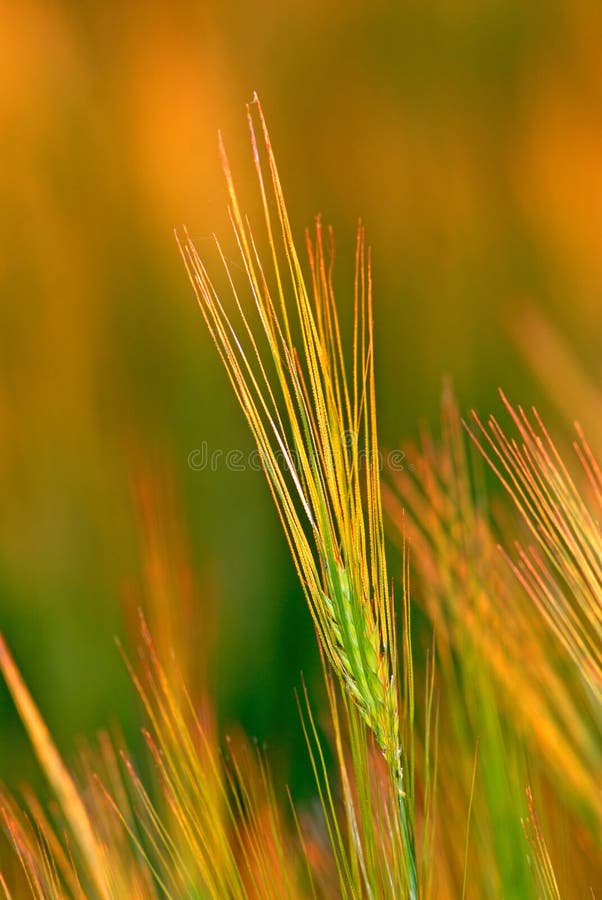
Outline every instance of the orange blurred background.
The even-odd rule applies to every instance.
[[[139,458],[170,472],[181,502],[199,582],[199,603],[218,604],[214,673],[224,718],[277,743],[297,719],[292,694],[300,670],[317,667],[311,629],[265,485],[257,472],[192,471],[188,455],[205,440],[210,448],[251,447],[246,429],[198,313],[173,238],[173,228],[186,222],[201,251],[213,232],[229,228],[216,137],[221,128],[244,196],[253,198],[253,177],[244,108],[256,89],[268,118],[295,229],[300,237],[317,212],[337,230],[339,300],[344,311],[352,274],[355,222],[361,214],[373,247],[376,295],[377,372],[383,441],[394,446],[415,431],[420,418],[436,419],[442,375],[453,377],[462,408],[494,409],[498,385],[521,403],[546,402],[511,333],[518,331],[537,365],[537,337],[529,310],[539,308],[593,376],[600,377],[602,255],[602,6],[594,2],[472,0],[278,3],[191,2],[5,2],[0,4],[0,356],[0,624],[62,747],[114,719],[134,723],[134,699],[112,637],[125,632],[119,598],[140,578],[140,549],[131,488]],[[26,774],[33,766],[7,696],[2,688],[0,763],[5,780]]]

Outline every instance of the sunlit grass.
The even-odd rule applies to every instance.
[[[493,419],[464,426],[450,388],[443,393],[442,434],[407,450],[413,470],[388,475],[382,489],[376,412],[371,261],[361,226],[357,234],[351,346],[343,339],[332,281],[332,236],[319,224],[306,241],[307,267],[297,250],[265,121],[256,100],[249,110],[250,135],[263,215],[261,230],[251,228],[241,209],[224,148],[222,154],[239,259],[234,266],[216,240],[221,275],[212,275],[186,232],[178,240],[202,313],[252,433],[314,624],[324,670],[327,704],[323,710],[302,681],[297,699],[318,804],[298,804],[284,785],[273,783],[268,760],[239,733],[220,735],[203,673],[204,646],[197,642],[184,533],[167,495],[143,478],[136,492],[144,560],[142,606],[133,641],[139,652],[122,653],[141,702],[147,762],[135,759],[118,736],[104,735],[71,766],[63,761],[5,643],[0,641],[0,666],[53,795],[47,806],[30,792],[2,792],[2,818],[13,852],[0,879],[6,897],[73,898],[492,897],[504,898],[577,896],[594,889],[600,828],[601,476],[596,456],[579,431],[576,469],[561,456],[542,421],[506,404],[515,438]],[[385,550],[385,523],[381,499],[403,565],[396,600]],[[486,490],[488,464],[506,492]]]

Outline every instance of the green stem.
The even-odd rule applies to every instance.
[[[406,797],[403,791],[401,770],[398,770],[396,779],[399,804],[400,817],[406,853],[409,896],[410,900],[418,900],[418,882],[415,855],[414,841],[410,826],[406,801]]]

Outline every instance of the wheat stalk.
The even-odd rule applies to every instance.
[[[360,224],[357,238],[351,375],[347,373],[332,280],[333,236],[327,253],[322,226],[318,220],[313,241],[307,236],[311,278],[308,286],[294,242],[266,123],[256,97],[248,119],[269,247],[269,267],[262,260],[248,223],[241,213],[228,160],[220,142],[230,201],[230,215],[246,278],[247,304],[217,237],[216,242],[239,321],[235,327],[188,233],[179,238],[181,251],[203,315],[252,432],[306,596],[320,643],[328,660],[376,738],[396,782],[404,815],[396,646],[393,606],[385,559],[376,422],[370,256]],[[258,119],[265,149],[265,162],[260,155],[253,113]],[[412,860],[410,880],[416,890]],[[410,848],[410,824],[406,822]]]

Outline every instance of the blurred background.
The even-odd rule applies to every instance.
[[[452,0],[257,2],[114,2],[6,0],[0,8],[0,625],[62,749],[72,752],[77,740],[118,719],[133,741],[139,719],[133,692],[114,639],[127,633],[123,601],[136,604],[144,572],[135,497],[140,470],[149,468],[168,483],[186,533],[199,621],[199,649],[210,643],[212,680],[223,724],[235,721],[284,755],[298,726],[292,695],[302,669],[312,678],[319,668],[310,623],[261,473],[190,468],[191,452],[250,448],[247,430],[196,307],[173,237],[173,227],[186,223],[201,252],[214,231],[227,232],[226,200],[217,147],[218,127],[224,135],[243,196],[253,198],[254,178],[244,107],[257,90],[270,125],[295,231],[300,237],[317,212],[336,228],[339,300],[344,318],[350,309],[355,223],[362,216],[374,255],[378,389],[382,440],[395,447],[414,434],[421,420],[436,423],[442,375],[453,377],[461,408],[496,409],[499,385],[517,402],[547,404],[540,386],[550,354],[538,358],[539,340],[558,332],[585,369],[599,376],[602,265],[602,6],[593,0]],[[36,772],[32,757],[3,685],[0,689],[0,775],[9,785]]]

